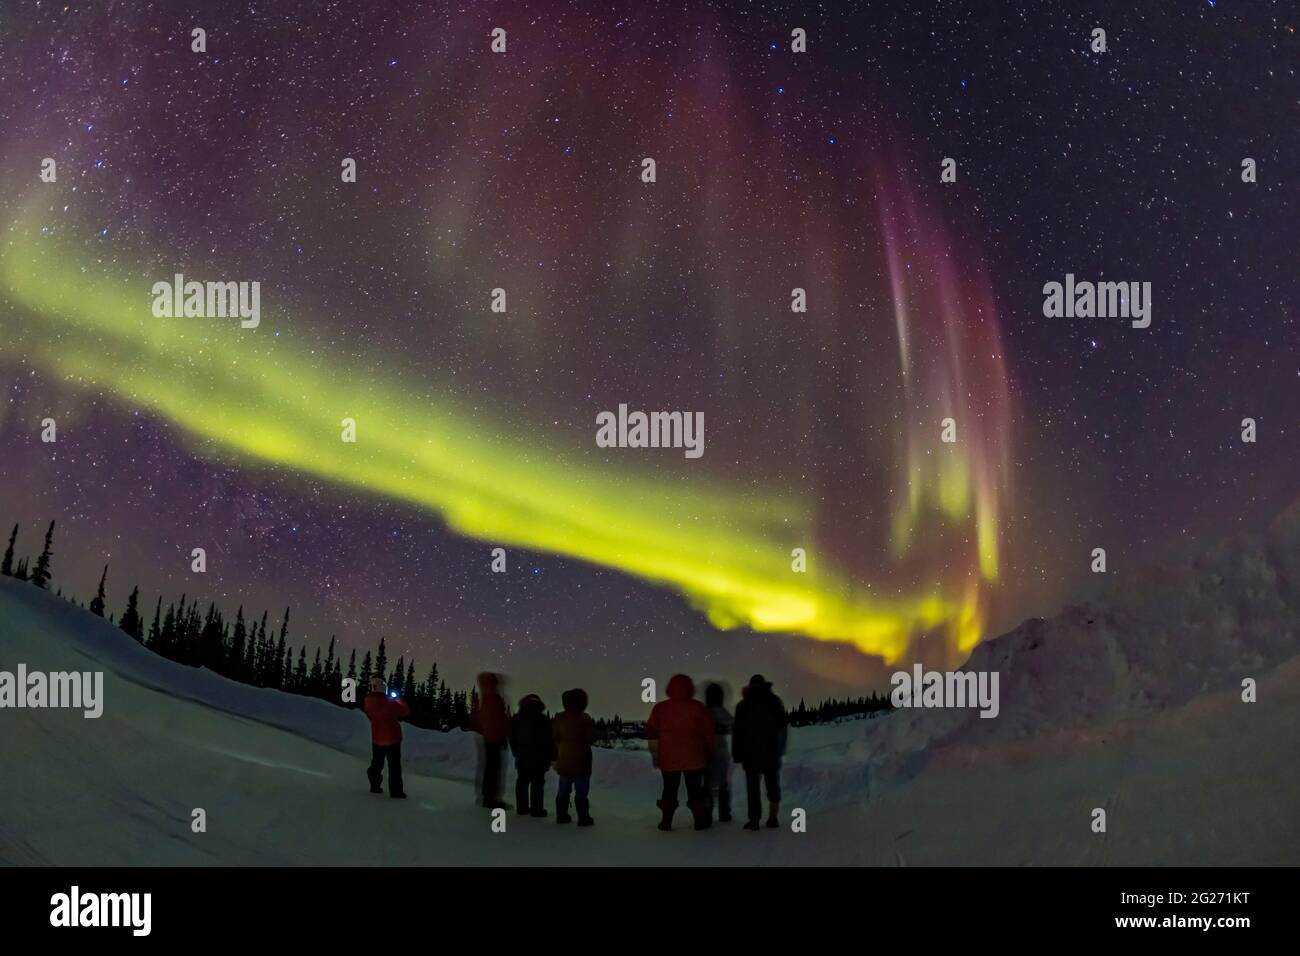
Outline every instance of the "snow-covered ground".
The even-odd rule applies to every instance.
[[[405,729],[404,758],[408,801],[368,794],[364,773],[370,745],[365,717],[323,702],[246,686],[156,657],[108,623],[26,584],[0,577],[0,670],[104,671],[104,713],[96,720],[70,710],[0,710],[0,863],[258,865],[311,864],[826,864],[830,865],[1300,863],[1300,658],[1260,673],[1259,704],[1243,704],[1233,688],[1210,691],[1173,706],[1124,711],[1105,723],[1048,721],[1040,733],[952,734],[951,712],[917,711],[791,731],[783,808],[807,810],[807,833],[780,831],[745,832],[735,823],[693,833],[683,808],[671,835],[655,830],[658,776],[644,753],[597,750],[592,795],[596,827],[588,830],[509,815],[506,833],[492,833],[489,814],[474,805],[475,736]],[[1094,806],[1108,810],[1108,833],[1090,830]],[[191,811],[206,810],[207,832],[191,832]],[[1004,713],[1019,713],[1004,688]],[[898,754],[881,754],[887,740],[899,744]]]

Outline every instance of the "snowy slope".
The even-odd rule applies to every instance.
[[[111,625],[26,584],[0,577],[0,669],[105,671],[105,716],[87,721],[75,710],[0,710],[0,864],[272,864],[993,864],[1300,863],[1300,669],[1292,632],[1276,633],[1294,612],[1297,560],[1288,535],[1231,550],[1176,584],[1184,599],[1068,612],[1054,621],[1030,623],[977,651],[1003,672],[1002,719],[983,721],[950,711],[915,711],[791,732],[784,807],[808,810],[808,832],[743,832],[734,824],[697,834],[687,829],[684,811],[672,835],[654,830],[657,777],[644,754],[597,751],[592,803],[598,825],[585,831],[510,815],[506,834],[491,833],[488,814],[473,805],[474,736],[407,729],[404,760],[411,799],[401,802],[368,794],[364,778],[369,728],[362,716],[318,701],[252,688],[154,656]],[[1169,654],[1169,629],[1187,622],[1169,609],[1190,609],[1218,634],[1211,648]],[[1243,667],[1260,680],[1259,703],[1241,704],[1236,686]],[[1204,574],[1224,577],[1222,608],[1200,590]],[[1108,809],[1109,832],[1096,835],[1088,828],[1094,806]],[[208,832],[190,832],[191,810],[206,809]]]
[[[873,723],[862,755],[878,778],[910,774],[945,748],[1001,745],[1018,741],[1092,734],[1114,722],[1148,719],[1206,693],[1240,691],[1243,678],[1258,678],[1300,653],[1300,504],[1298,500],[1259,535],[1240,535],[1216,546],[1191,563],[1148,568],[1117,576],[1107,599],[1095,605],[1069,608],[1051,619],[1031,619],[1008,633],[977,646],[964,670],[999,672],[1001,711],[997,720],[982,720],[972,710],[900,711],[889,720]]]
[[[680,844],[653,829],[657,776],[645,754],[598,751],[591,803],[599,825],[590,833],[510,816],[506,834],[491,834],[488,814],[474,806],[471,786],[477,761],[474,735],[405,728],[404,767],[410,799],[402,803],[368,794],[363,773],[370,746],[366,718],[324,702],[247,686],[157,657],[105,621],[20,582],[0,578],[0,669],[13,671],[20,660],[33,670],[104,670],[104,715],[88,721],[76,710],[0,710],[0,862],[106,863],[518,863],[524,843],[537,862],[606,863],[614,852],[627,862],[674,863]],[[816,759],[815,753],[786,776],[808,796],[808,807],[860,799],[862,773]],[[742,848],[748,862],[759,864],[791,850],[761,839]],[[725,849],[704,833],[692,852],[731,853],[743,834],[718,832],[730,838]],[[809,732],[811,745],[861,732],[850,724]],[[207,810],[208,833],[192,834],[188,824],[195,806]],[[685,810],[679,813],[680,838],[688,838]],[[817,850],[810,845],[794,857],[811,861]]]

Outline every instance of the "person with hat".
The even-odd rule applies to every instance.
[[[409,707],[395,695],[389,696],[384,679],[377,675],[370,678],[368,693],[364,701],[364,711],[371,724],[372,734],[372,760],[367,772],[370,785],[370,792],[382,794],[383,768],[387,760],[389,776],[389,795],[394,798],[405,798],[401,765],[401,747],[402,731],[399,722],[410,714]]]
[[[748,820],[744,829],[758,831],[761,812],[760,785],[765,784],[769,807],[766,827],[777,828],[780,797],[780,763],[785,749],[788,720],[783,703],[772,691],[772,685],[760,675],[754,675],[742,692],[742,699],[736,706],[732,735],[732,756],[735,762],[742,765],[745,773],[748,803]]]
[[[551,723],[543,702],[537,694],[528,694],[520,700],[518,712],[510,722],[509,745],[516,763],[516,808],[518,814],[541,818],[549,815],[544,805],[545,776],[557,754]]]
[[[713,719],[704,703],[696,699],[694,683],[688,675],[676,674],[667,683],[667,699],[654,704],[646,725],[646,734],[653,762],[663,776],[662,796],[658,803],[662,816],[658,829],[670,832],[681,785],[684,777],[689,808],[693,816],[696,830],[708,829],[712,821],[711,803],[705,779],[706,770],[715,745],[715,735]]]

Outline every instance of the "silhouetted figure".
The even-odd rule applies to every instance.
[[[708,767],[707,781],[718,815],[718,822],[731,822],[731,808],[730,781],[733,772],[729,743],[733,725],[733,716],[725,707],[725,691],[722,685],[712,682],[706,688],[704,700],[714,724],[715,745]]]
[[[515,758],[516,772],[516,805],[518,814],[541,818],[549,816],[544,804],[544,786],[546,773],[557,754],[552,734],[551,719],[546,715],[544,703],[537,695],[531,694],[524,697],[519,703],[518,711],[510,722],[510,748]]]
[[[779,827],[778,815],[780,798],[780,762],[786,746],[787,719],[782,701],[771,691],[772,685],[760,675],[754,675],[742,693],[743,700],[736,706],[731,753],[735,761],[743,765],[746,777],[748,808],[747,830],[758,830],[761,813],[760,783],[765,783],[769,805],[768,828]]]
[[[509,737],[510,722],[504,699],[499,691],[500,679],[496,674],[486,672],[478,675],[477,682],[480,697],[478,710],[475,716],[474,729],[482,736],[484,743],[484,762],[482,778],[482,807],[490,809],[504,809],[508,806],[500,800],[502,754]]]
[[[670,831],[681,781],[685,777],[688,806],[693,814],[696,830],[710,827],[712,813],[704,777],[714,746],[713,720],[704,704],[694,698],[694,685],[690,677],[678,673],[670,679],[667,688],[667,699],[656,704],[652,710],[646,727],[652,758],[663,777],[662,799],[658,802],[662,814],[659,830]]]
[[[589,811],[589,789],[593,763],[592,747],[596,739],[596,723],[585,712],[589,698],[583,689],[574,689],[562,693],[563,712],[552,720],[552,733],[557,752],[554,767],[559,777],[556,805],[557,813],[556,822],[563,825],[572,821],[568,813],[571,791],[576,795],[575,805],[578,816],[578,826],[590,826],[594,824]]]
[[[410,714],[409,708],[402,700],[388,696],[383,678],[377,676],[370,678],[369,691],[364,701],[364,711],[370,721],[372,730],[372,760],[367,772],[371,793],[382,793],[384,760],[387,760],[389,776],[389,795],[394,798],[405,798],[401,766],[401,747],[402,731],[399,722]]]

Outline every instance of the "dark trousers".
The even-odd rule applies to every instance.
[[[516,790],[517,811],[523,813],[543,809],[545,775],[547,771],[528,772],[517,769]]]
[[[500,802],[502,753],[505,746],[505,742],[484,742],[483,791],[483,803],[493,803]]]
[[[384,762],[387,760],[389,776],[389,794],[394,795],[404,793],[401,766],[401,744],[399,742],[391,745],[372,744],[372,760],[367,772],[372,790],[378,790],[382,787]]]
[[[664,804],[677,805],[677,796],[682,778],[685,778],[687,797],[688,803],[708,802],[708,792],[705,787],[704,780],[705,771],[701,769],[685,771],[661,771],[663,779],[662,800]]]
[[[779,803],[781,796],[779,778],[779,768],[767,768],[751,769],[746,766],[745,771],[748,805],[748,819],[753,822],[757,822],[762,814],[760,785],[765,783],[767,796],[769,803]]]

